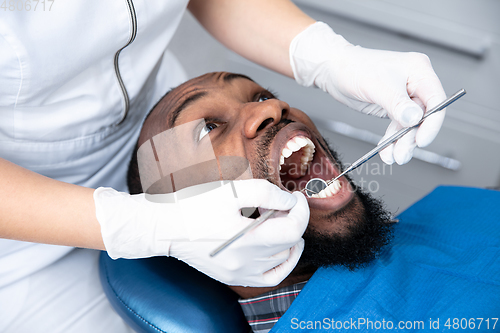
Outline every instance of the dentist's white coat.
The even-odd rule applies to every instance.
[[[50,3],[46,1],[45,10],[40,2],[35,12],[33,1],[30,10],[0,11],[0,157],[43,175],[63,181],[88,187],[109,186],[126,192],[125,176],[131,152],[136,142],[142,121],[146,114],[167,90],[185,80],[185,76],[176,59],[165,50],[174,33],[187,6],[187,0],[128,1],[124,0],[102,1],[71,0],[67,1],[54,1],[49,12]],[[129,330],[112,310],[101,290],[97,273],[97,251],[30,243],[0,239],[0,332],[123,332]],[[118,51],[130,42],[135,30],[135,39],[118,55],[118,67],[114,62]],[[120,75],[130,105],[126,112],[126,97],[119,81]]]

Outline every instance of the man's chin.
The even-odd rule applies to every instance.
[[[345,267],[352,271],[366,266],[380,255],[385,246],[389,244],[392,238],[392,225],[390,221],[390,215],[383,207],[381,201],[362,191],[357,191],[357,196],[343,208],[326,216],[333,228],[328,228],[321,224],[321,228],[316,227],[312,219],[308,228],[303,236],[305,243],[304,251],[295,270],[292,275],[305,275],[310,274],[320,267],[327,267],[336,266]]]

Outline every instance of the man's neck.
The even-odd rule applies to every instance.
[[[270,287],[250,287],[232,286],[228,286],[244,299],[254,297],[264,293],[284,287],[289,286],[301,282],[306,281],[310,279],[314,273],[302,274],[295,274],[292,270],[292,273],[284,280],[276,286]]]

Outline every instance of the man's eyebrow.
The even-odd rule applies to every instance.
[[[223,76],[223,78],[224,82],[229,83],[233,80],[239,78],[248,80],[252,82],[254,82],[252,79],[245,75],[241,74],[234,73],[230,73],[228,74]]]
[[[206,95],[207,93],[202,91],[195,94],[189,97],[183,101],[181,105],[176,108],[172,113],[170,117],[169,126],[171,129],[175,124],[176,120],[184,109],[190,104]]]
[[[176,120],[184,109],[190,104],[206,95],[206,92],[199,92],[194,94],[183,101],[183,103],[172,112],[170,118],[169,127],[174,127]],[[251,78],[243,74],[231,73],[224,75],[224,73],[220,73],[218,80],[222,77],[225,83],[229,83],[235,79],[245,79],[254,82]]]

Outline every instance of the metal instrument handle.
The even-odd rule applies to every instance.
[[[395,133],[385,140],[381,142],[374,148],[357,160],[349,167],[343,172],[333,179],[327,182],[328,186],[329,185],[342,176],[347,173],[355,169],[366,162],[388,146],[399,139],[413,129],[421,125],[424,120],[431,115],[445,108],[454,102],[461,97],[466,94],[465,89],[461,89],[454,94],[450,97],[433,108],[427,112],[417,124],[411,127],[404,128]]]

